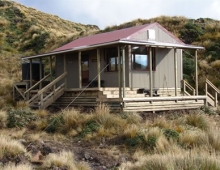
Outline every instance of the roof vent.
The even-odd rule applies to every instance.
[[[155,41],[155,30],[151,29],[148,29],[147,32],[147,39],[151,41]]]

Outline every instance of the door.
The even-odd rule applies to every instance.
[[[82,73],[82,86],[87,86],[89,82],[89,56],[87,55],[82,55],[81,63]]]

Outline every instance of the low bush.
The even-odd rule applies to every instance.
[[[178,140],[179,138],[179,133],[176,131],[172,129],[165,129],[164,128],[163,133],[168,140],[171,139]]]
[[[29,109],[28,108],[22,109],[24,108],[19,109],[21,108],[17,109],[10,109],[7,114],[8,114],[7,117],[7,127],[11,128],[16,127],[24,127],[26,126],[31,122],[37,119],[36,115]]]
[[[59,131],[64,122],[62,115],[58,114],[60,115],[51,116],[53,117],[49,118],[47,126],[44,130],[49,133],[53,133],[58,132],[58,129]]]
[[[92,120],[88,120],[90,121],[86,122],[85,126],[84,126],[82,131],[81,134],[83,136],[87,136],[85,135],[91,134],[95,132],[99,129],[100,126],[96,121]]]

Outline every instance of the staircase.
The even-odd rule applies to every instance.
[[[29,88],[28,87],[30,83],[29,81],[25,81],[19,82],[13,84],[13,96],[14,100],[18,100],[21,99],[27,102],[31,108],[40,109],[44,109],[50,105],[60,97],[64,92],[65,83],[59,83],[66,77],[67,73],[68,72],[65,72],[54,80],[48,84],[43,88],[42,87],[43,84],[45,84],[45,80],[51,76],[50,74],[47,75],[39,81]],[[35,90],[38,89],[40,90]]]
[[[207,104],[211,106],[216,107],[218,106],[218,95],[220,94],[220,90],[213,84],[207,79],[206,78],[205,90],[207,98]]]

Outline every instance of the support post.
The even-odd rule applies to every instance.
[[[39,75],[41,81],[42,78],[43,69],[42,64],[42,58],[40,58],[40,77]],[[42,82],[40,82],[39,87],[39,89],[42,89]]]
[[[78,54],[78,59],[79,73],[79,88],[82,88],[82,67],[81,69],[82,64],[81,61],[82,63],[81,58],[81,51],[79,51]]]
[[[178,94],[177,89],[178,85],[177,78],[177,50],[178,49],[174,48],[174,73],[175,87],[175,96],[179,95]]]
[[[195,50],[195,84],[196,88],[195,86],[196,94],[196,95],[200,95],[198,93],[198,63],[197,54],[197,50]]]
[[[153,93],[152,80],[152,47],[150,47],[149,50],[149,81],[150,93],[150,97],[153,97]]]
[[[121,82],[122,84],[121,77],[122,77],[121,74],[122,70],[121,72],[121,59],[120,50],[120,46],[118,46],[118,79],[119,93],[119,99],[123,98],[122,97],[122,96],[121,85],[122,87]]]
[[[125,85],[126,81],[125,74],[125,47],[123,47],[122,54],[123,52],[122,59],[122,77],[123,83],[122,81],[123,87],[123,97],[125,97]]]
[[[208,87],[207,80],[206,78],[205,87],[205,93],[207,97],[208,94]],[[208,106],[207,100],[206,98],[205,105],[206,106]]]
[[[66,54],[64,54],[64,62],[63,60],[64,64],[64,73],[68,71],[67,70],[66,63],[67,65],[66,60]],[[67,88],[67,75],[64,80],[65,82],[65,86],[64,86],[66,90]]]
[[[100,66],[100,49],[97,49],[97,68],[98,82],[98,89],[100,89],[101,85],[101,79]]]
[[[33,76],[32,69],[33,71],[32,66],[32,59],[30,59],[30,87],[32,87],[33,83]]]
[[[50,67],[50,82],[52,82],[52,56],[49,57]]]

